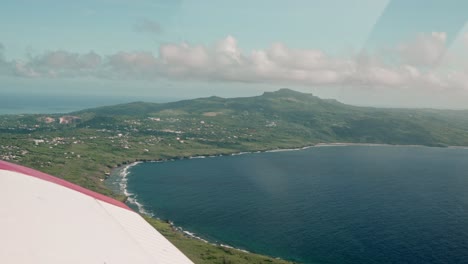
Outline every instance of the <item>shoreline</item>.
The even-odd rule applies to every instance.
[[[229,153],[223,153],[212,155],[198,155],[186,157],[178,157],[155,160],[141,160],[133,162],[117,167],[112,170],[111,175],[119,177],[118,183],[120,192],[126,197],[126,202],[132,204],[138,209],[138,213],[163,221],[167,222],[175,231],[179,232],[185,236],[205,243],[226,248],[238,250],[245,253],[251,253],[249,251],[231,246],[226,244],[209,241],[199,236],[195,233],[183,229],[183,227],[176,226],[171,220],[162,220],[154,214],[145,210],[144,205],[138,201],[136,195],[128,191],[127,187],[128,177],[131,168],[139,164],[148,163],[155,163],[189,159],[197,159],[212,158],[230,156],[236,156],[249,154],[268,153],[296,151],[304,150],[316,147],[337,147],[358,146],[377,147],[381,146],[394,147],[433,147],[435,146],[415,145],[398,145],[379,143],[360,143],[338,142],[334,142],[332,143],[320,143],[294,148],[275,149],[254,151],[248,151]],[[437,147],[435,148],[453,148],[468,149],[468,146],[457,146]]]
[[[135,166],[144,162],[140,161],[137,161],[126,165],[118,167],[112,170],[111,175],[114,176],[119,177],[117,182],[118,184],[120,193],[124,195],[126,198],[125,203],[129,203],[137,207],[139,213],[152,217],[154,217],[155,216],[151,213],[145,210],[143,205],[137,201],[135,194],[132,193],[128,191],[127,187],[128,179],[127,177],[130,173],[130,169]]]
[[[243,249],[230,246],[226,244],[213,242],[205,239],[199,236],[195,233],[189,231],[180,226],[176,226],[173,222],[169,220],[165,220],[161,219],[154,214],[144,209],[144,205],[140,203],[134,195],[136,195],[128,191],[127,186],[128,179],[127,177],[130,173],[129,169],[139,164],[146,163],[143,161],[138,161],[115,168],[110,174],[120,179],[118,183],[121,192],[127,197],[126,202],[131,204],[135,206],[140,214],[166,222],[170,225],[173,230],[182,234],[187,237],[215,246],[219,246],[224,248],[233,249],[246,253],[252,253],[248,251]],[[152,163],[159,162],[166,162],[172,159],[166,159],[168,160],[148,161]],[[219,156],[209,156],[212,157],[220,157]]]

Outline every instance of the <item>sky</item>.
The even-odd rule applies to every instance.
[[[3,0],[0,12],[0,93],[22,93],[29,97],[37,94],[146,96],[149,100],[153,98],[191,98],[215,95],[226,97],[251,96],[285,87],[356,105],[391,107],[421,107],[459,109],[468,109],[468,0],[330,0],[326,1],[306,0],[281,1],[277,0],[236,1],[182,0],[163,1],[129,0],[84,0],[80,1],[38,0]]]

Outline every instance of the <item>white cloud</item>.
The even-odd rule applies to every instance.
[[[446,51],[446,43],[447,37],[445,32],[433,32],[430,34],[422,33],[418,35],[415,39],[405,43],[400,44],[398,48],[400,55],[404,62],[414,65],[421,66],[433,66],[440,62]]]
[[[17,61],[14,65],[14,72],[18,75],[24,77],[31,77],[29,78],[39,77],[42,75],[32,68],[27,66],[25,63]]]
[[[147,78],[152,76],[156,78],[155,74],[157,74],[157,69],[158,59],[154,57],[152,53],[148,52],[120,52],[113,55],[107,56],[105,64],[101,66],[106,70],[101,73],[102,74],[109,77],[116,78]]]
[[[200,68],[210,66],[211,62],[211,57],[208,53],[207,49],[202,46],[196,46],[192,47],[185,43],[179,45],[177,44],[166,44],[161,46],[160,50],[160,54],[159,58],[162,64],[166,65],[169,67],[184,67],[188,69],[196,69],[203,70]]]
[[[238,48],[237,41],[234,37],[230,36],[229,36],[224,39],[218,42],[216,48],[218,63],[226,65],[239,64],[243,63],[242,62],[242,57],[241,50]]]
[[[14,65],[14,71],[17,75],[25,77],[53,77],[68,76],[66,77],[89,75],[94,75],[100,68],[102,64],[102,57],[99,55],[93,52],[82,54],[60,50],[56,51],[47,52],[39,56],[30,57],[26,62],[20,61],[13,61],[11,65]]]
[[[101,56],[93,52],[91,52],[84,54],[73,53],[65,51],[54,51],[52,52],[48,52],[41,56],[34,58],[30,61],[30,65],[31,64],[39,65],[47,68],[56,70],[65,69],[79,70],[88,69],[93,69],[98,67],[101,63]]]
[[[120,52],[106,56],[102,56],[92,52],[81,54],[64,51],[48,52],[42,55],[29,58],[26,62],[12,61],[7,63],[17,75],[25,77],[68,77],[91,76],[100,78],[153,79],[163,78],[189,80],[266,83],[278,84],[350,86],[364,86],[378,88],[412,88],[442,90],[446,89],[467,90],[467,75],[468,69],[444,70],[428,67],[437,63],[445,52],[446,33],[435,33],[421,34],[414,39],[398,46],[400,64],[381,56],[363,53],[355,56],[343,57],[331,56],[320,50],[314,49],[293,49],[282,43],[274,43],[268,48],[245,52],[240,49],[235,38],[230,35],[211,46],[180,44],[165,44],[160,46],[158,55],[146,51]]]

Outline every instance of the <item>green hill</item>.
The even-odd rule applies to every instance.
[[[194,99],[162,104],[138,102],[112,106],[102,107],[80,111],[74,114],[87,114],[99,120],[104,116],[113,117],[118,116],[139,117],[172,117],[195,118],[204,116],[209,120],[230,129],[241,127],[247,127],[270,134],[275,131],[272,140],[280,140],[285,137],[297,137],[309,142],[346,142],[367,143],[414,144],[433,146],[460,145],[468,145],[468,111],[458,111],[423,109],[390,109],[349,106],[334,100],[324,100],[309,94],[302,93],[287,89],[282,89],[275,92],[267,92],[260,96],[241,98],[227,98],[213,97]]]
[[[424,109],[389,109],[351,106],[332,100],[324,100],[314,96],[286,89],[267,93],[260,96],[241,98],[229,98],[211,97],[160,104],[139,102],[83,110],[65,115],[0,115],[0,159],[18,163],[60,177],[89,189],[123,200],[124,196],[104,185],[104,181],[115,167],[139,160],[155,160],[176,159],[199,155],[210,155],[229,154],[239,152],[301,147],[323,142],[382,143],[391,144],[414,144],[432,146],[468,146],[468,111],[459,111]],[[196,263],[285,263],[289,262],[216,246],[185,237],[166,223],[153,219],[147,219]]]

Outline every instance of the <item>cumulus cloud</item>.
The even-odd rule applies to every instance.
[[[38,56],[30,57],[26,62],[20,61],[16,61],[13,63],[15,72],[18,75],[26,77],[44,77],[73,76],[94,75],[97,69],[98,71],[102,65],[102,57],[94,52],[82,54],[60,50],[58,51],[50,51]]]
[[[106,62],[103,66],[106,70],[103,74],[109,77],[116,78],[144,78],[148,79],[155,78],[158,72],[157,66],[158,64],[158,60],[152,53],[148,52],[120,52],[106,57]]]
[[[156,34],[157,35],[162,33],[162,29],[159,23],[155,21],[147,19],[143,19],[143,20],[136,23],[133,27],[134,30],[138,32],[143,32],[147,33]]]
[[[218,42],[214,47],[192,46],[185,44],[166,44],[161,47],[159,53],[159,74],[176,78],[194,78],[208,80],[216,80],[250,82],[257,82],[311,85],[343,85],[385,87],[422,87],[442,89],[453,87],[466,89],[460,73],[437,73],[419,68],[421,64],[425,66],[436,63],[445,51],[445,47],[432,46],[431,42],[444,44],[446,36],[442,33],[432,33],[429,42],[419,36],[403,47],[401,57],[402,64],[396,64],[385,63],[385,59],[372,54],[361,54],[347,58],[339,58],[328,55],[321,50],[311,49],[292,49],[281,43],[274,43],[269,48],[261,50],[254,50],[249,53],[242,52],[237,45],[237,40],[230,36]],[[406,52],[417,47],[417,43],[427,48],[421,53],[415,54],[410,57]]]
[[[185,43],[179,44],[166,44],[161,46],[159,52],[160,72],[166,75],[179,78],[196,78],[208,80],[222,80],[248,82],[295,82],[318,83],[331,83],[337,81],[336,70],[345,70],[352,66],[349,61],[330,58],[320,51],[316,50],[292,50],[281,43],[276,43],[266,50],[254,50],[249,53],[244,53],[238,46],[237,41],[233,36],[229,36],[216,43],[213,47],[191,46]]]
[[[246,52],[240,49],[237,40],[231,35],[209,46],[171,43],[160,45],[158,54],[146,51],[120,52],[106,56],[102,56],[92,52],[81,54],[64,51],[55,51],[29,58],[26,62],[14,61],[8,63],[17,75],[27,77],[66,77],[93,76],[99,78],[156,79],[160,78],[213,81],[271,83],[278,84],[353,86],[365,86],[379,88],[406,88],[417,87],[427,89],[461,89],[468,90],[468,69],[459,69],[448,71],[438,71],[434,68],[426,67],[436,64],[446,51],[445,47],[446,37],[445,33],[419,34],[416,38],[396,47],[400,63],[387,62],[386,58],[370,53],[363,53],[346,57],[332,56],[319,49],[293,49],[282,43],[273,43],[270,47]]]
[[[439,63],[446,51],[446,44],[447,36],[445,32],[433,32],[429,34],[425,33],[419,34],[414,40],[404,43],[400,44],[398,48],[400,55],[404,62],[414,65],[423,66],[433,66]]]

